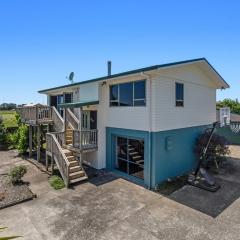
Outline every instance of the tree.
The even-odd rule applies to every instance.
[[[217,104],[217,109],[221,108],[222,107],[230,107],[232,113],[240,114],[240,104],[237,98],[236,100],[230,99],[225,99],[221,101],[218,101]]]

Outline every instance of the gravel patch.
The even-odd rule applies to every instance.
[[[6,175],[0,175],[0,209],[1,209],[20,203],[28,200],[32,200],[37,195],[34,195],[28,187],[26,183],[25,183],[18,185],[14,185],[9,181],[9,177]]]

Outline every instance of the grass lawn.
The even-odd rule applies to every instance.
[[[4,126],[7,128],[16,127],[17,127],[17,122],[15,117],[15,113],[17,112],[13,111],[0,111],[0,116],[3,117]]]

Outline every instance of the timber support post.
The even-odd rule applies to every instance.
[[[33,141],[33,130],[31,125],[29,125],[29,158],[33,157],[32,156],[32,149],[33,143],[32,145]]]
[[[38,125],[37,128],[37,159],[38,163],[40,160],[40,156],[41,144],[41,140],[40,135],[41,133],[40,132],[41,128],[40,130],[40,125]]]

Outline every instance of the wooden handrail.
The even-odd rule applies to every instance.
[[[60,172],[67,187],[68,187],[69,183],[69,169],[70,163],[66,157],[62,149],[62,147],[58,139],[59,139],[59,135],[63,135],[64,137],[64,132],[58,132],[54,133],[47,133],[46,137],[47,145],[47,151],[51,153],[55,161]]]
[[[56,131],[58,131],[59,132],[64,130],[64,121],[63,119],[55,107],[52,107],[52,117],[54,125],[55,132]]]
[[[71,110],[66,108],[65,112],[66,116],[66,124],[70,124],[73,129],[78,129],[79,127],[79,121],[78,119]]]

